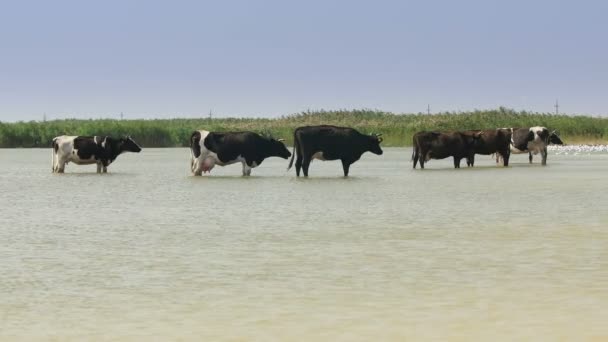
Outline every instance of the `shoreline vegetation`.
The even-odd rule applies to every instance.
[[[388,147],[411,146],[412,135],[418,131],[431,130],[448,130],[489,129],[501,127],[517,127],[544,126],[552,130],[556,130],[566,144],[608,144],[608,118],[585,116],[574,116],[518,111],[501,107],[494,110],[479,110],[468,112],[447,112],[436,114],[397,114],[375,110],[361,110],[309,111],[273,118],[201,118],[149,119],[124,120],[112,119],[72,119],[7,123],[0,122],[0,148],[33,148],[50,147],[52,138],[61,135],[102,135],[119,136],[130,135],[143,147],[188,147],[191,132],[198,129],[213,131],[252,131],[262,134],[269,134],[277,138],[284,138],[287,145],[292,146],[293,130],[299,126],[323,124],[352,127],[363,133],[383,133],[383,146]]]

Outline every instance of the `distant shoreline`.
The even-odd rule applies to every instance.
[[[191,131],[198,129],[204,129],[212,131],[252,131],[285,139],[288,145],[292,145],[293,131],[299,126],[324,124],[353,127],[364,133],[383,133],[383,146],[405,147],[411,145],[412,135],[416,132],[426,130],[451,130],[488,129],[502,127],[519,127],[544,126],[552,130],[556,130],[564,142],[569,145],[584,144],[608,144],[608,118],[580,116],[559,115],[510,110],[502,107],[494,110],[476,111],[461,113],[419,114],[396,114],[372,110],[353,110],[304,112],[276,118],[224,118],[125,120],[99,119],[75,119],[5,123],[0,122],[0,148],[26,148],[49,147],[53,137],[60,135],[106,135],[117,136],[130,135],[144,147],[187,147]]]

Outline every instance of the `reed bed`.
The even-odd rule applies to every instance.
[[[204,129],[212,131],[252,131],[277,137],[285,138],[288,145],[292,143],[294,129],[299,126],[324,124],[353,127],[364,133],[382,133],[384,139],[383,146],[411,146],[411,136],[417,131],[430,130],[450,130],[485,129],[503,127],[545,126],[551,129],[556,129],[566,143],[603,144],[608,143],[608,118],[585,116],[558,115],[523,111],[517,111],[501,107],[494,110],[479,110],[468,112],[447,112],[436,114],[397,114],[375,110],[361,110],[309,111],[287,115],[277,118],[222,118],[129,120],[95,119],[86,120],[76,119],[6,123],[0,122],[0,148],[29,147],[49,147],[53,137],[60,135],[110,135],[114,136],[131,135],[144,147],[187,147],[191,132],[196,129]]]

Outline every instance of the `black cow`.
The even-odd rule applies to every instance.
[[[474,147],[481,136],[483,132],[468,134],[461,132],[434,132],[425,131],[416,133],[413,137],[413,154],[412,152],[413,167],[415,170],[418,160],[420,160],[420,167],[424,170],[424,163],[431,159],[443,159],[452,156],[455,168],[460,168],[460,161],[464,158],[471,158],[474,154]]]
[[[299,178],[301,168],[305,177],[308,177],[308,172],[310,164],[313,159],[324,160],[341,160],[343,168],[344,176],[348,177],[350,165],[359,160],[362,154],[368,151],[378,155],[384,154],[379,144],[382,142],[381,136],[375,134],[369,135],[365,135],[352,128],[326,125],[319,126],[306,126],[297,128],[294,133],[294,151],[288,167],[288,171],[292,167],[294,159],[297,155],[296,164],[296,173]]]
[[[253,132],[210,132],[201,130],[193,132],[190,139],[191,155],[191,170],[195,176],[200,176],[204,172],[210,172],[216,164],[222,166],[233,164],[238,162],[242,162],[242,170],[243,176],[249,176],[252,169],[260,165],[266,158],[275,156],[287,159],[292,155],[282,142],[282,139],[276,140],[272,138],[263,137]]]
[[[527,152],[529,155],[529,162],[532,164],[533,154],[541,153],[542,161],[541,160],[542,165],[546,165],[547,161],[547,145],[552,144],[557,144],[562,145],[563,143],[555,131],[550,132],[546,127],[538,126],[533,127],[519,128],[510,128],[512,134],[511,153],[518,154]]]
[[[141,148],[131,137],[121,138],[114,138],[107,136],[64,136],[55,137],[52,142],[52,173],[63,173],[67,163],[72,162],[79,165],[93,164],[97,164],[97,173],[106,173],[109,165],[123,152],[140,152]]]
[[[489,155],[496,154],[498,161],[498,157],[502,158],[504,167],[508,166],[512,133],[509,129],[496,129],[494,130],[472,130],[464,131],[465,134],[474,135],[482,132],[481,136],[474,146],[474,153],[471,158],[467,158],[467,166],[474,167],[475,154]]]

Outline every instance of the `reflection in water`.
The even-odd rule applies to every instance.
[[[3,150],[0,207],[0,268],[4,277],[0,285],[0,337],[98,339],[152,336],[163,338],[204,339],[311,340],[496,339],[515,340],[608,338],[608,248],[608,215],[606,205],[608,154],[549,155],[549,166],[528,165],[526,156],[513,156],[511,168],[494,167],[491,157],[477,156],[478,168],[453,170],[450,160],[430,161],[426,170],[411,170],[411,149],[388,149],[382,157],[367,155],[350,169],[353,176],[344,180],[339,162],[315,162],[310,179],[295,178],[295,172],[286,173],[283,159],[268,159],[247,178],[240,177],[240,166],[213,169],[212,176],[192,177],[188,174],[188,151],[183,149],[146,149],[139,155],[122,155],[107,175],[88,174],[94,167],[73,167],[64,175],[51,175],[47,150]]]

